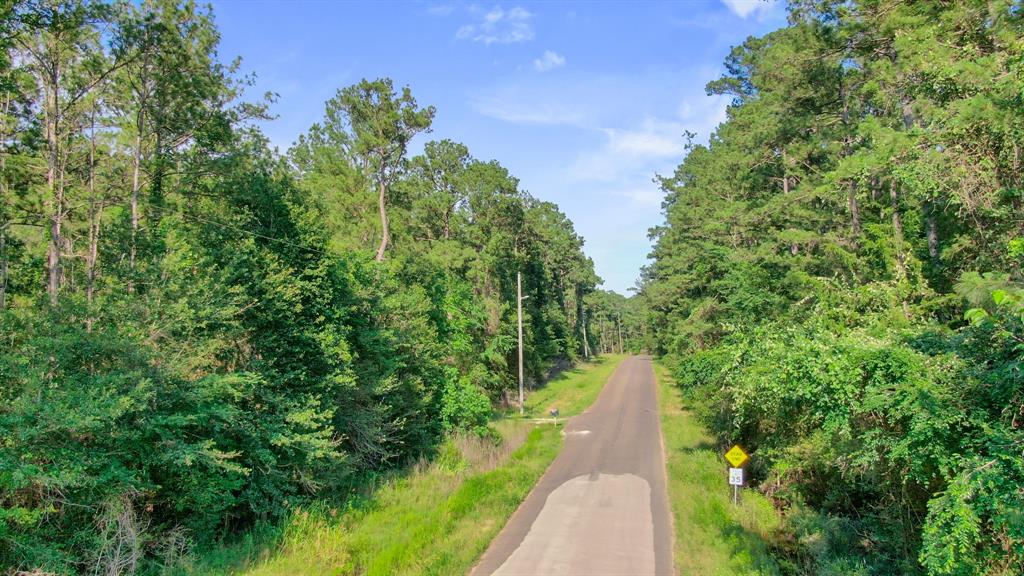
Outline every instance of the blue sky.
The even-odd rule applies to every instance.
[[[754,0],[718,0],[663,2],[505,2],[501,3],[268,1],[217,0],[213,8],[222,34],[221,57],[242,57],[242,70],[256,74],[255,94],[271,91],[280,94],[273,110],[279,118],[262,126],[272,143],[284,150],[323,115],[323,103],[339,89],[363,78],[390,77],[399,85],[409,85],[420,104],[438,107],[433,130],[413,147],[416,152],[426,140],[448,138],[465,143],[477,159],[497,159],[521,180],[521,187],[540,199],[556,202],[575,224],[606,288],[624,293],[633,286],[651,248],[646,231],[661,221],[661,194],[652,179],[656,173],[670,174],[683,157],[683,131],[695,131],[702,142],[724,117],[727,99],[704,95],[705,82],[718,77],[731,46],[785,24],[784,4]]]

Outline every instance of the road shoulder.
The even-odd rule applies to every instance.
[[[766,576],[778,574],[778,570],[768,551],[770,539],[779,527],[779,518],[770,501],[755,491],[746,490],[739,506],[733,506],[727,481],[726,465],[714,440],[687,408],[666,367],[656,361],[654,365],[667,473],[668,495],[673,518],[674,546],[674,563],[677,574],[711,576]]]

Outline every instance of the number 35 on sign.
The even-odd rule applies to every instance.
[[[734,486],[743,486],[744,480],[743,468],[729,468],[729,485]]]

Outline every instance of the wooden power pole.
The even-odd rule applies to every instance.
[[[582,313],[582,331],[583,339],[584,355],[585,359],[589,359],[590,355],[590,351],[589,346],[586,325],[586,310],[585,305],[581,307]]]
[[[617,314],[617,326],[618,336],[619,354],[622,354],[624,352],[621,327],[621,316]]]
[[[517,312],[518,334],[518,372],[519,394],[519,403],[520,415],[524,414],[524,375],[523,352],[523,333],[522,302],[526,298],[522,296],[521,272],[517,272]]]

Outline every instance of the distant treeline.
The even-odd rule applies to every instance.
[[[671,359],[678,381],[723,442],[741,442],[753,455],[753,483],[785,512],[788,535],[773,543],[782,573],[817,575],[1024,575],[1024,41],[1024,6],[1013,0],[937,2],[798,0],[789,3],[789,26],[737,46],[725,62],[725,75],[707,85],[708,94],[732,96],[727,118],[705,146],[694,146],[673,175],[663,178],[665,222],[654,230],[654,263],[644,271],[642,295],[652,333],[648,345]]]

